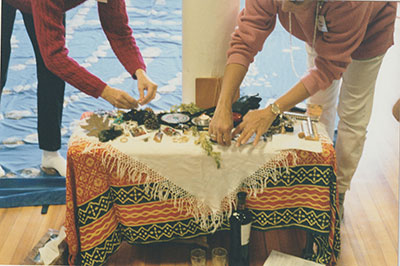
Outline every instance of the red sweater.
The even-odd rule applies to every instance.
[[[62,22],[64,13],[68,10],[74,8],[87,0],[6,0],[6,2],[26,13],[32,13],[34,19],[35,29],[41,53],[45,63],[49,70],[73,86],[86,93],[97,98],[101,95],[106,85],[107,84],[81,66],[73,59],[68,56],[68,50],[65,45],[65,28]],[[137,69],[146,69],[141,53],[132,34],[132,30],[128,24],[128,18],[124,0],[111,0],[106,4],[102,3],[98,3],[98,11],[101,24],[114,52],[124,67],[133,77]]]
[[[373,1],[326,1],[319,13],[325,18],[328,32],[316,31],[315,49],[317,54],[315,61],[315,65],[301,80],[311,95],[322,89],[329,87],[333,80],[340,79],[352,59],[368,59],[385,53],[392,44],[397,3],[393,2]],[[282,11],[282,0],[246,0],[246,5],[238,17],[238,26],[232,36],[231,46],[228,52],[228,63],[237,63],[248,67],[258,52],[262,50],[265,40],[274,29],[277,17],[285,29],[289,32],[289,13]],[[316,2],[306,11],[292,13],[292,31],[293,35],[311,45],[313,40]]]

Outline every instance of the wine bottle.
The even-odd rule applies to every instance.
[[[252,217],[250,211],[246,207],[246,192],[239,192],[237,195],[237,208],[232,214],[229,220],[230,222],[230,243],[229,262],[229,266],[249,266],[249,244],[251,227]]]

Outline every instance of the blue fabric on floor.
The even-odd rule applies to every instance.
[[[58,204],[65,204],[65,178],[61,177],[53,177],[49,178],[45,177],[36,177],[35,179],[19,178],[6,178],[1,180],[0,193],[0,207],[15,207],[26,206]]]
[[[12,52],[7,83],[2,96],[0,110],[0,164],[6,172],[6,177],[0,177],[0,207],[10,207],[65,203],[65,177],[49,177],[40,171],[41,155],[37,142],[36,72],[33,51],[21,17],[18,11],[14,29],[12,43]],[[157,97],[148,105],[155,110],[169,110],[172,105],[181,104],[181,48],[182,42],[181,1],[171,0],[126,0],[131,26],[148,68],[148,74],[159,86]],[[111,86],[125,90],[137,98],[136,82],[130,77],[114,55],[99,23],[96,2],[91,0],[66,13],[67,45],[71,57]],[[266,41],[264,51],[259,54],[250,68],[241,88],[241,96],[258,93],[263,98],[260,106],[264,106],[269,98],[277,98],[298,81],[291,67],[289,48],[289,34],[277,23],[276,29]],[[71,135],[74,121],[78,120],[84,111],[111,110],[112,106],[101,98],[95,99],[66,84],[64,105],[61,155],[66,156],[68,139]],[[306,71],[306,56],[303,43],[293,37],[293,53],[296,70],[300,75]]]

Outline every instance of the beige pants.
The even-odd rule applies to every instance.
[[[372,108],[375,85],[377,77],[384,55],[381,55],[370,59],[362,60],[353,60],[349,65],[341,80],[340,93],[339,90],[340,80],[335,80],[330,87],[325,90],[321,90],[309,98],[308,102],[322,105],[323,111],[321,118],[321,122],[325,125],[329,135],[333,138],[336,114],[336,107],[339,116],[338,131],[336,143],[335,147],[337,159],[337,179],[339,192],[344,194],[350,187],[350,183],[359,161],[362,154],[368,125],[370,119]],[[308,54],[308,67],[313,67],[316,54],[312,47],[306,46],[306,50]],[[338,106],[336,100],[339,99]]]

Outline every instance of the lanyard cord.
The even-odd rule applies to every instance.
[[[289,24],[290,38],[289,36],[290,50],[289,48],[290,54],[291,66],[294,73],[297,78],[300,78],[300,76],[297,72],[294,63],[293,53],[292,36],[292,19],[291,21],[292,14],[293,13],[289,12]]]
[[[290,52],[291,66],[294,73],[297,78],[300,78],[295,68],[293,54],[292,35],[292,12],[289,12],[289,28],[290,36],[289,40],[290,46]],[[320,9],[322,9],[323,1],[318,1],[317,4],[315,14],[314,28],[312,44],[312,48],[314,51],[315,45],[316,37],[318,21],[318,17]]]

